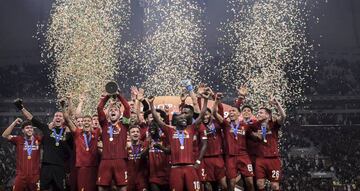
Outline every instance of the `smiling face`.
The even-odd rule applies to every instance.
[[[138,122],[138,118],[136,113],[132,112],[130,116],[130,124],[134,124],[133,125],[137,123]]]
[[[86,132],[91,131],[92,123],[92,118],[89,116],[87,116],[83,118],[83,130]]]
[[[80,117],[76,118],[76,125],[75,123],[76,127],[81,128],[83,128],[83,119],[84,121],[83,117]]]
[[[176,119],[176,124],[177,128],[181,129],[185,129],[187,125],[187,120],[185,115],[181,114],[177,116]]]
[[[140,138],[140,128],[137,126],[133,126],[135,127],[131,127],[129,131],[129,134],[131,141],[138,141]]]
[[[56,112],[54,115],[53,122],[56,127],[59,127],[63,125],[64,121],[63,113],[61,112]]]
[[[207,110],[205,113],[203,120],[203,123],[208,124],[210,122],[211,118],[211,111]]]
[[[111,122],[114,123],[118,121],[120,117],[120,109],[118,107],[114,106],[113,106],[109,108],[108,112],[108,116]]]
[[[229,111],[229,117],[230,121],[234,121],[238,120],[239,114],[238,110],[235,108],[231,108]]]
[[[251,118],[253,114],[252,115],[252,110],[249,108],[245,107],[244,109],[243,107],[242,114],[242,116],[245,117],[243,118],[247,120]]]
[[[259,110],[257,114],[257,120],[261,122],[262,121],[268,120],[270,118],[270,114],[265,110],[267,109],[262,108],[260,109]]]
[[[27,126],[23,127],[22,132],[23,132],[25,136],[29,137],[33,136],[34,130],[33,126],[31,125],[25,125]]]
[[[99,123],[98,116],[93,116],[92,119],[92,124],[93,128],[98,128],[99,127]]]

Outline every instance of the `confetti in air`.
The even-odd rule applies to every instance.
[[[299,1],[293,0],[229,0],[229,12],[234,16],[225,23],[220,30],[226,34],[219,41],[229,49],[230,56],[230,60],[223,61],[222,65],[224,81],[228,88],[233,89],[241,84],[247,85],[249,92],[249,103],[256,108],[268,102],[269,95],[274,94],[280,102],[284,104],[288,107],[290,103],[295,104],[303,99],[303,89],[309,76],[311,68],[308,64],[308,60],[311,56],[312,46],[306,41],[306,18],[308,13],[306,10],[306,4]]]
[[[130,13],[129,0],[73,0],[69,1],[65,0],[56,0],[53,5],[49,22],[43,35],[45,41],[42,54],[43,62],[49,66],[52,72],[50,76],[54,83],[54,88],[57,92],[57,98],[63,98],[67,94],[72,94],[75,104],[78,102],[80,94],[85,93],[86,99],[83,110],[87,114],[94,112],[99,98],[106,83],[111,80],[114,80],[118,69],[117,65],[121,48],[119,45],[122,35],[122,31],[126,29]]]
[[[158,0],[144,0],[145,14],[144,24],[147,31],[145,38],[139,49],[140,53],[138,57],[138,63],[142,65],[142,72],[146,78],[143,84],[149,95],[180,95],[180,90],[179,86],[182,79],[191,79],[194,84],[198,82],[198,70],[199,66],[204,64],[209,55],[205,50],[204,41],[204,27],[201,21],[200,17],[203,12],[202,8],[198,5],[196,1],[180,0],[156,1]]]

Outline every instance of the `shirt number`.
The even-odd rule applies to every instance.
[[[272,170],[272,178],[277,179],[275,180],[279,179],[280,172],[278,171],[280,170]]]

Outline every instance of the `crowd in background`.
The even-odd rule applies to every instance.
[[[334,186],[339,190],[360,190],[360,124],[360,113],[324,113],[314,112],[309,114],[303,115],[296,121],[289,121],[282,130],[282,135],[280,141],[284,174],[282,183],[281,183],[283,190],[331,190]],[[360,95],[360,64],[356,64],[343,60],[324,60],[318,62],[318,71],[315,76],[316,82],[311,84],[307,92],[308,95],[338,95]],[[0,75],[0,98],[9,99],[26,96],[29,98],[42,98],[49,96],[46,90],[50,83],[43,71],[43,65],[31,65],[24,63],[20,65],[9,65],[1,66]],[[14,147],[1,137],[0,139],[0,181],[0,190],[3,190],[6,185],[10,185],[15,173],[15,160]],[[360,103],[336,103],[335,100],[333,104],[313,104],[305,106],[307,110],[315,110],[360,109]],[[325,172],[334,174],[334,178],[314,178],[311,174],[315,172]],[[291,154],[293,150],[300,148],[316,152],[314,155],[301,154]],[[3,117],[0,122],[1,126],[1,132],[12,122]],[[45,105],[37,109],[46,112]],[[319,125],[315,127],[305,125]],[[4,109],[0,107],[2,113]]]

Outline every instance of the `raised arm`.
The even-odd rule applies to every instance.
[[[141,116],[140,103],[144,104],[143,105],[143,112],[147,111],[149,109],[149,105],[148,104],[144,98],[144,89],[140,88],[137,91],[135,102],[135,110],[138,120],[140,123],[144,123],[145,121],[144,117],[143,116],[142,114]],[[136,87],[132,87],[132,89],[134,88]]]
[[[75,111],[75,118],[77,118],[81,116],[83,105],[85,100],[85,96],[84,93],[80,95],[79,98],[79,102],[77,107]],[[70,116],[72,115],[70,114],[69,114]],[[71,111],[70,109],[69,111]]]
[[[276,108],[280,115],[277,119],[276,117],[277,122],[281,125],[285,123],[284,122],[286,118],[286,114],[284,109],[279,102],[274,96],[271,96],[270,100],[270,104],[274,106]]]
[[[10,125],[8,128],[6,128],[2,135],[3,138],[9,139],[12,137],[10,136],[12,131],[16,126],[21,124],[22,123],[22,119],[20,118],[16,118]]]
[[[248,91],[246,87],[242,85],[243,86],[241,86],[238,88],[237,89],[239,97],[237,98],[235,102],[235,106],[236,108],[240,108],[244,101],[246,96],[248,93]]]
[[[127,100],[122,96],[121,96],[119,91],[118,90],[117,97],[120,101],[121,103],[124,107],[123,118],[125,117],[125,118],[129,119],[131,114],[131,108]]]
[[[150,105],[151,112],[155,121],[160,125],[158,126],[162,129],[160,130],[165,130],[163,129],[167,126],[166,125],[160,118],[158,114],[155,109],[154,105],[153,101],[154,102],[155,97],[152,96],[148,98],[148,101]]]
[[[69,108],[62,110],[65,112],[63,113],[65,121],[72,132],[75,132],[76,131],[76,127],[72,120],[71,119],[70,115],[69,114]]]
[[[14,100],[14,104],[17,109],[22,112],[22,113],[26,119],[31,120],[32,120],[33,116],[28,110],[24,108],[23,104],[23,100],[19,98],[18,98]]]
[[[206,108],[208,101],[210,95],[211,97],[210,93],[210,89],[208,88],[209,89],[205,90],[206,91],[201,94],[201,95],[204,99],[204,106],[203,106],[199,115],[194,122],[195,125],[197,126],[201,123],[204,116],[206,112],[207,108],[207,106]]]
[[[104,108],[107,101],[109,100],[110,96],[107,94],[103,94],[101,98],[100,99],[99,103],[97,107],[98,117],[99,123],[102,124],[105,120],[106,122],[106,115],[104,111]]]
[[[222,115],[220,113],[219,115],[218,108],[221,106],[219,105],[223,105],[221,103],[221,99],[222,95],[221,93],[217,93],[215,96],[215,100],[214,104],[212,108],[212,113],[215,119],[216,120],[221,124],[222,124],[224,119]]]
[[[137,98],[135,101],[135,110],[137,117],[137,118],[140,123],[144,123],[145,121],[144,117],[141,115],[140,106],[140,102]]]
[[[198,103],[198,100],[196,95],[194,91],[195,90],[191,90],[189,93],[190,96],[193,104],[194,112],[195,113],[199,113],[201,112],[200,107]]]
[[[199,156],[196,161],[195,166],[196,169],[200,164],[201,163],[200,161],[202,160],[207,148],[207,139],[201,139],[201,144],[202,142],[201,146],[202,144]]]
[[[185,102],[188,96],[188,94],[187,93],[183,91],[180,96],[180,97],[181,102],[179,106],[179,111],[183,110],[181,109],[187,104]]]
[[[74,108],[72,100],[72,95],[73,94],[70,93],[66,94],[66,101],[68,105],[67,107],[69,111],[69,115],[72,116],[73,116],[74,112]],[[65,101],[64,98],[63,100]]]
[[[143,112],[145,112],[149,110],[150,109],[149,105],[144,96],[144,89],[140,88],[138,90],[138,94],[136,95],[136,99],[140,102],[142,103],[143,107]]]

